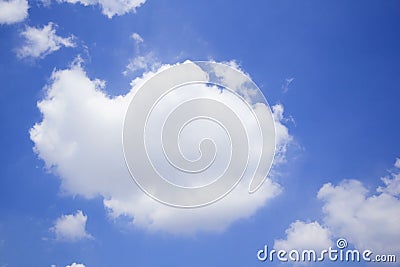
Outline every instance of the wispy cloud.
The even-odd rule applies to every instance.
[[[287,93],[289,91],[289,87],[290,85],[294,80],[293,76],[292,78],[286,78],[284,83],[281,88],[283,93]]]
[[[161,65],[154,52],[153,51],[142,53],[143,48],[144,44],[144,38],[137,33],[133,33],[131,36],[135,43],[135,56],[129,60],[128,64],[123,72],[125,76],[131,73],[137,73],[138,71],[145,72],[150,71],[155,72]]]
[[[24,31],[20,33],[24,40],[24,45],[16,50],[18,58],[24,58],[28,57],[35,58],[43,58],[52,53],[58,50],[62,47],[75,47],[74,38],[73,36],[65,37],[61,37],[56,34],[57,25],[51,22],[50,22],[42,28],[26,27]]]

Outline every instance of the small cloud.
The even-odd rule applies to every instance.
[[[306,249],[314,249],[315,251],[319,251],[327,248],[332,245],[331,236],[330,231],[326,228],[322,226],[317,222],[312,222],[308,223],[300,221],[297,221],[292,223],[286,231],[286,239],[275,240],[274,245],[275,250],[284,250],[289,251],[293,249],[301,250]]]
[[[287,78],[286,77],[285,82],[282,86],[282,89],[283,93],[287,93],[289,89],[289,86],[294,80],[293,76],[292,78]]]
[[[73,4],[77,4],[78,3],[85,6],[94,5],[98,5],[102,8],[102,13],[111,19],[115,15],[119,16],[128,13],[135,13],[137,8],[144,4],[147,0],[56,0],[59,2],[65,2]]]
[[[137,33],[133,33],[131,36],[131,37],[135,42],[136,53],[139,54],[140,52],[141,45],[144,41],[144,39]]]
[[[49,7],[51,4],[51,0],[36,0],[38,1],[38,5],[40,6]]]
[[[126,76],[130,73],[134,73],[140,70],[141,70],[145,72],[150,71],[155,72],[161,65],[161,64],[157,59],[153,52],[151,52],[144,55],[139,55],[135,57],[130,59],[128,65],[127,64],[125,71],[122,73]]]
[[[141,70],[141,71],[146,72],[150,71],[155,72],[161,65],[154,53],[155,52],[141,53],[141,51],[140,51],[143,45],[144,41],[144,40],[138,33],[134,33],[130,36],[135,42],[136,51],[135,54],[137,55],[130,59],[128,64],[126,67],[125,71],[123,71],[123,75],[127,76],[130,73],[134,73]]]
[[[73,262],[75,263],[70,264],[72,265],[68,265],[65,267],[85,267],[85,265],[84,264],[80,264]]]
[[[400,158],[397,158],[394,165],[396,168],[400,169]]]
[[[389,176],[381,178],[385,185],[386,186],[382,187],[381,186],[377,188],[377,192],[384,193],[388,194],[392,196],[399,196],[400,194],[400,173],[396,172],[394,172]],[[398,169],[400,168],[400,159],[398,158],[397,157],[394,167]]]
[[[16,23],[21,22],[27,18],[28,16],[28,11],[29,7],[28,2],[27,0],[11,0],[7,1],[5,0],[0,0],[0,24],[12,24]]]
[[[133,33],[131,36],[131,37],[137,44],[145,42],[144,41],[144,39],[137,33]]]
[[[66,241],[72,241],[70,242],[77,241],[83,239],[91,239],[92,237],[88,232],[87,234],[86,228],[87,216],[83,214],[81,210],[79,210],[74,214],[67,215],[63,215],[57,219],[54,226],[50,230],[55,233],[57,240]]]
[[[32,57],[33,58],[43,58],[52,53],[58,50],[62,47],[74,47],[77,45],[73,42],[74,38],[72,35],[68,37],[64,38],[56,35],[56,29],[57,25],[51,22],[50,22],[42,28],[28,27],[20,34],[26,40],[23,46],[17,50],[17,56],[20,58]]]

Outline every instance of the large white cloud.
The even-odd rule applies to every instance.
[[[0,24],[11,24],[23,21],[24,20],[28,17],[28,11],[29,7],[28,2],[27,0],[0,0]]]
[[[54,226],[50,230],[55,233],[57,240],[64,241],[79,241],[77,240],[92,238],[92,237],[88,232],[87,234],[86,228],[87,216],[82,213],[79,209],[75,214],[63,215],[56,220]]]
[[[29,57],[36,58],[43,58],[48,55],[58,50],[62,47],[75,47],[74,38],[73,36],[65,37],[61,37],[56,34],[56,29],[57,25],[51,22],[50,22],[42,28],[28,27],[20,34],[24,38],[24,42],[23,46],[17,49],[17,56],[21,58]]]
[[[78,3],[84,5],[84,6],[93,5],[100,5],[103,14],[107,16],[108,18],[112,18],[115,15],[121,15],[132,12],[135,13],[137,8],[139,7],[147,1],[145,0],[58,0],[58,2],[65,2],[74,4]]]
[[[122,146],[122,128],[124,116],[135,89],[155,73],[146,73],[143,77],[135,79],[131,84],[132,88],[127,94],[113,97],[108,96],[104,90],[105,83],[99,80],[90,80],[79,63],[75,63],[68,69],[55,71],[52,75],[50,84],[46,87],[47,96],[37,104],[43,116],[42,121],[34,126],[29,133],[35,145],[35,151],[51,170],[61,178],[63,191],[72,195],[78,194],[88,198],[99,196],[104,197],[104,206],[108,209],[110,217],[128,216],[134,225],[150,230],[161,230],[176,233],[192,233],[198,231],[221,231],[237,219],[251,216],[269,200],[277,195],[281,190],[279,185],[268,178],[262,187],[254,194],[248,194],[248,184],[242,182],[226,197],[212,205],[197,209],[182,209],[170,207],[155,201],[143,193],[132,180],[125,165]],[[285,146],[291,138],[278,136],[281,132],[277,132],[278,147]],[[278,127],[286,128],[277,119],[275,122]],[[279,105],[273,109],[283,111],[283,107]],[[274,118],[281,118],[282,114]]]
[[[326,244],[328,241],[327,237],[344,238],[351,244],[361,251],[367,249],[371,250],[376,254],[386,254],[393,253],[400,257],[400,187],[400,174],[397,160],[394,167],[398,169],[393,172],[387,177],[382,178],[384,185],[377,188],[375,194],[371,194],[369,190],[358,180],[344,180],[337,185],[329,183],[324,184],[318,193],[317,197],[323,201],[322,212],[323,210],[322,226],[317,222],[307,224],[303,222],[298,221],[292,224],[286,232],[287,236],[285,240],[279,240],[275,241],[275,247],[284,249],[293,248],[297,248],[303,241],[307,243],[307,248],[312,249],[314,244],[313,238],[317,244],[323,235]],[[305,225],[308,225],[308,231],[305,231]]]

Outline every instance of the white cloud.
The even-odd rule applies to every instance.
[[[335,186],[330,183],[324,184],[316,196],[324,202],[322,210],[324,215],[322,219],[323,223],[322,227],[318,222],[306,223],[299,221],[293,222],[286,231],[287,239],[275,241],[275,249],[280,249],[289,250],[298,248],[303,249],[314,249],[315,246],[326,249],[332,241],[332,237],[343,238],[360,250],[370,249],[376,254],[380,253],[385,254],[392,253],[399,257],[400,245],[400,206],[400,172],[393,172],[387,177],[381,178],[385,186],[379,186],[376,190],[379,194],[371,194],[359,180],[344,180]],[[398,169],[398,159],[394,165]]]
[[[81,4],[85,6],[94,5],[100,5],[103,14],[107,16],[109,18],[111,18],[116,15],[122,15],[130,12],[135,13],[137,8],[144,4],[147,0],[58,0],[58,2],[65,2],[73,4],[77,4],[77,3]]]
[[[153,72],[161,66],[161,63],[158,61],[153,52],[150,52],[144,55],[139,55],[131,59],[130,59],[125,71],[123,73],[124,75],[128,75],[130,73],[134,73],[139,70],[144,71],[153,71]]]
[[[143,77],[135,79],[131,84],[132,88],[128,94],[114,97],[107,96],[103,91],[104,82],[89,79],[80,64],[73,64],[70,69],[55,71],[52,76],[51,82],[47,87],[47,97],[39,102],[38,106],[43,116],[43,120],[32,128],[30,132],[31,138],[35,144],[34,148],[39,157],[45,161],[46,167],[50,169],[61,178],[63,191],[72,195],[78,194],[90,198],[101,195],[104,199],[104,205],[113,219],[122,216],[129,216],[135,226],[154,231],[160,230],[175,233],[191,233],[199,231],[222,231],[234,221],[240,218],[247,218],[253,214],[281,191],[280,186],[268,178],[262,187],[254,194],[248,194],[248,183],[241,183],[229,194],[221,200],[211,205],[198,209],[182,209],[170,207],[156,202],[141,191],[132,180],[125,165],[121,140],[123,120],[127,108],[137,87],[155,73],[146,73]],[[281,132],[277,132],[280,147],[290,138],[279,138]],[[276,124],[280,127],[284,127],[277,117]],[[161,69],[168,67],[163,65]]]
[[[286,154],[288,147],[292,142],[293,141],[293,137],[289,134],[289,130],[288,129],[282,122],[286,121],[286,118],[284,116],[284,109],[283,105],[279,104],[275,104],[277,105],[272,106],[273,115],[275,123],[276,136],[276,140],[277,146],[276,145],[275,163],[278,164],[285,163],[286,161]]]
[[[329,229],[321,225],[317,221],[311,222],[304,222],[298,220],[290,224],[289,228],[284,231],[286,235],[285,239],[279,239],[274,241],[274,249],[278,251],[282,250],[289,254],[288,255],[287,260],[293,263],[293,266],[306,265],[310,265],[310,262],[304,261],[297,261],[304,255],[308,255],[308,257],[313,257],[312,254],[302,254],[306,251],[315,251],[314,257],[318,258],[322,251],[328,249],[329,247],[333,247],[333,243],[331,239],[331,233]],[[298,256],[292,252],[297,250]]]
[[[397,158],[395,162],[395,165],[394,166],[399,169],[400,169],[400,158]]]
[[[244,76],[240,76],[233,72],[228,69],[224,68],[219,65],[215,65],[213,71],[221,82],[221,84],[226,84],[229,88],[233,90],[243,97],[248,103],[254,104],[253,101],[254,97],[257,95],[258,89],[253,86],[253,84],[247,84],[247,80]],[[232,68],[240,70],[246,77],[250,75],[241,70],[239,65],[236,61],[232,60],[224,63],[232,67]]]
[[[80,264],[73,262],[75,263],[70,264],[72,265],[68,265],[65,267],[85,267],[85,265],[84,264]]]
[[[291,225],[286,232],[287,236],[287,240],[278,240],[274,243],[276,247],[286,249],[298,246],[304,247],[302,243],[305,239],[308,248],[313,248],[314,240],[318,240],[323,236],[326,243],[331,238],[344,238],[357,249],[361,251],[368,249],[372,251],[376,254],[384,254],[395,253],[399,258],[400,244],[400,192],[399,188],[400,173],[396,172],[390,174],[390,176],[381,178],[385,185],[377,188],[377,194],[371,194],[367,188],[358,180],[344,180],[336,186],[330,183],[324,184],[316,196],[324,202],[322,209],[323,213],[322,221],[323,226],[316,222],[310,224],[306,231],[304,226],[308,224],[297,221]]]
[[[381,193],[385,193],[392,196],[396,196],[400,195],[400,174],[396,174],[394,173],[390,176],[381,178],[385,185],[384,187],[378,187],[377,191]]]
[[[286,235],[286,239],[275,240],[274,245],[275,250],[284,250],[288,252],[294,249],[301,251],[303,250],[312,249],[318,252],[325,249],[329,248],[332,244],[330,231],[326,228],[322,226],[317,222],[310,222],[308,223],[300,221],[296,221],[289,226],[289,228],[285,231]]]
[[[82,213],[79,209],[75,214],[63,215],[55,221],[55,224],[50,230],[55,233],[57,240],[66,241],[79,241],[77,240],[92,238],[90,234],[86,232],[86,228],[87,216]]]
[[[144,41],[144,39],[137,33],[133,33],[131,36],[131,37],[137,44],[145,42]]]
[[[360,181],[354,180],[346,180],[335,186],[330,183],[325,184],[318,193],[318,198],[324,201],[323,209],[324,215],[323,221],[337,237],[345,237],[349,242],[354,244],[358,249],[370,249],[376,252],[383,252],[387,253],[400,251],[400,205],[398,185],[399,181],[399,174],[392,176],[392,178],[384,178],[385,186],[377,189],[380,194],[369,195],[369,191],[364,187]]]
[[[135,48],[136,50],[135,52],[138,56],[140,53],[141,47],[144,42],[144,40],[138,33],[134,33],[131,35],[131,39],[134,40],[135,44]],[[130,61],[132,61],[131,59]]]
[[[17,56],[21,58],[29,57],[36,58],[43,58],[48,55],[58,50],[62,47],[75,47],[76,45],[73,41],[74,37],[70,36],[65,38],[56,35],[56,29],[57,25],[51,22],[50,22],[42,28],[28,27],[22,32],[21,31],[21,36],[24,37],[25,41],[23,46],[17,50]]]
[[[21,22],[27,18],[28,16],[28,11],[29,7],[28,2],[27,0],[0,0],[0,24],[11,24],[19,22]]]
[[[41,5],[41,6],[45,7],[49,7],[51,4],[51,0],[38,0],[39,6]]]

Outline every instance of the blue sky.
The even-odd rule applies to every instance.
[[[140,1],[87,1],[91,5],[74,4],[69,1],[29,2],[29,9],[24,13],[25,1],[11,1],[6,13],[5,1],[0,0],[0,104],[2,129],[1,133],[0,206],[0,266],[81,266],[227,266],[281,266],[276,262],[258,262],[256,254],[265,244],[281,248],[324,245],[341,237],[346,238],[352,247],[396,254],[400,261],[400,160],[399,115],[400,85],[400,3],[396,1],[296,1],[251,1],[147,1],[135,9],[122,5]],[[57,123],[49,123],[41,140],[32,138],[30,131],[35,124],[43,121],[43,114],[55,119],[64,118],[71,128],[83,127],[75,117],[62,117],[57,110],[45,112],[37,107],[37,103],[46,99],[57,108],[63,105],[80,111],[74,101],[95,95],[91,90],[81,96],[80,88],[87,88],[96,78],[105,82],[102,92],[110,97],[129,94],[131,81],[166,64],[174,64],[186,60],[214,60],[218,62],[236,62],[258,85],[275,111],[280,126],[289,131],[282,142],[287,148],[271,179],[280,186],[280,193],[273,194],[249,214],[230,212],[223,224],[203,228],[195,224],[190,232],[180,233],[179,224],[171,219],[156,221],[154,229],[148,222],[132,221],[132,217],[142,218],[147,211],[130,210],[104,200],[116,196],[98,186],[96,172],[83,168],[73,160],[65,161],[68,134],[60,135],[59,143],[47,143],[52,133],[61,134]],[[33,35],[49,38],[41,46],[36,42],[25,42],[30,28]],[[56,93],[55,88],[73,88],[77,89],[63,100],[64,92]],[[104,7],[115,2],[118,8],[107,14]],[[87,131],[78,129],[72,137],[78,139]],[[49,90],[57,96],[57,103],[48,98]],[[107,133],[95,128],[94,132],[107,137]],[[315,244],[306,241],[316,233]],[[61,150],[48,148],[57,144]],[[53,166],[50,171],[46,166],[50,161]],[[211,222],[220,223],[219,219],[211,218]],[[142,204],[133,200],[131,206]],[[65,113],[78,114],[73,109]],[[49,31],[42,35],[46,25]]]

